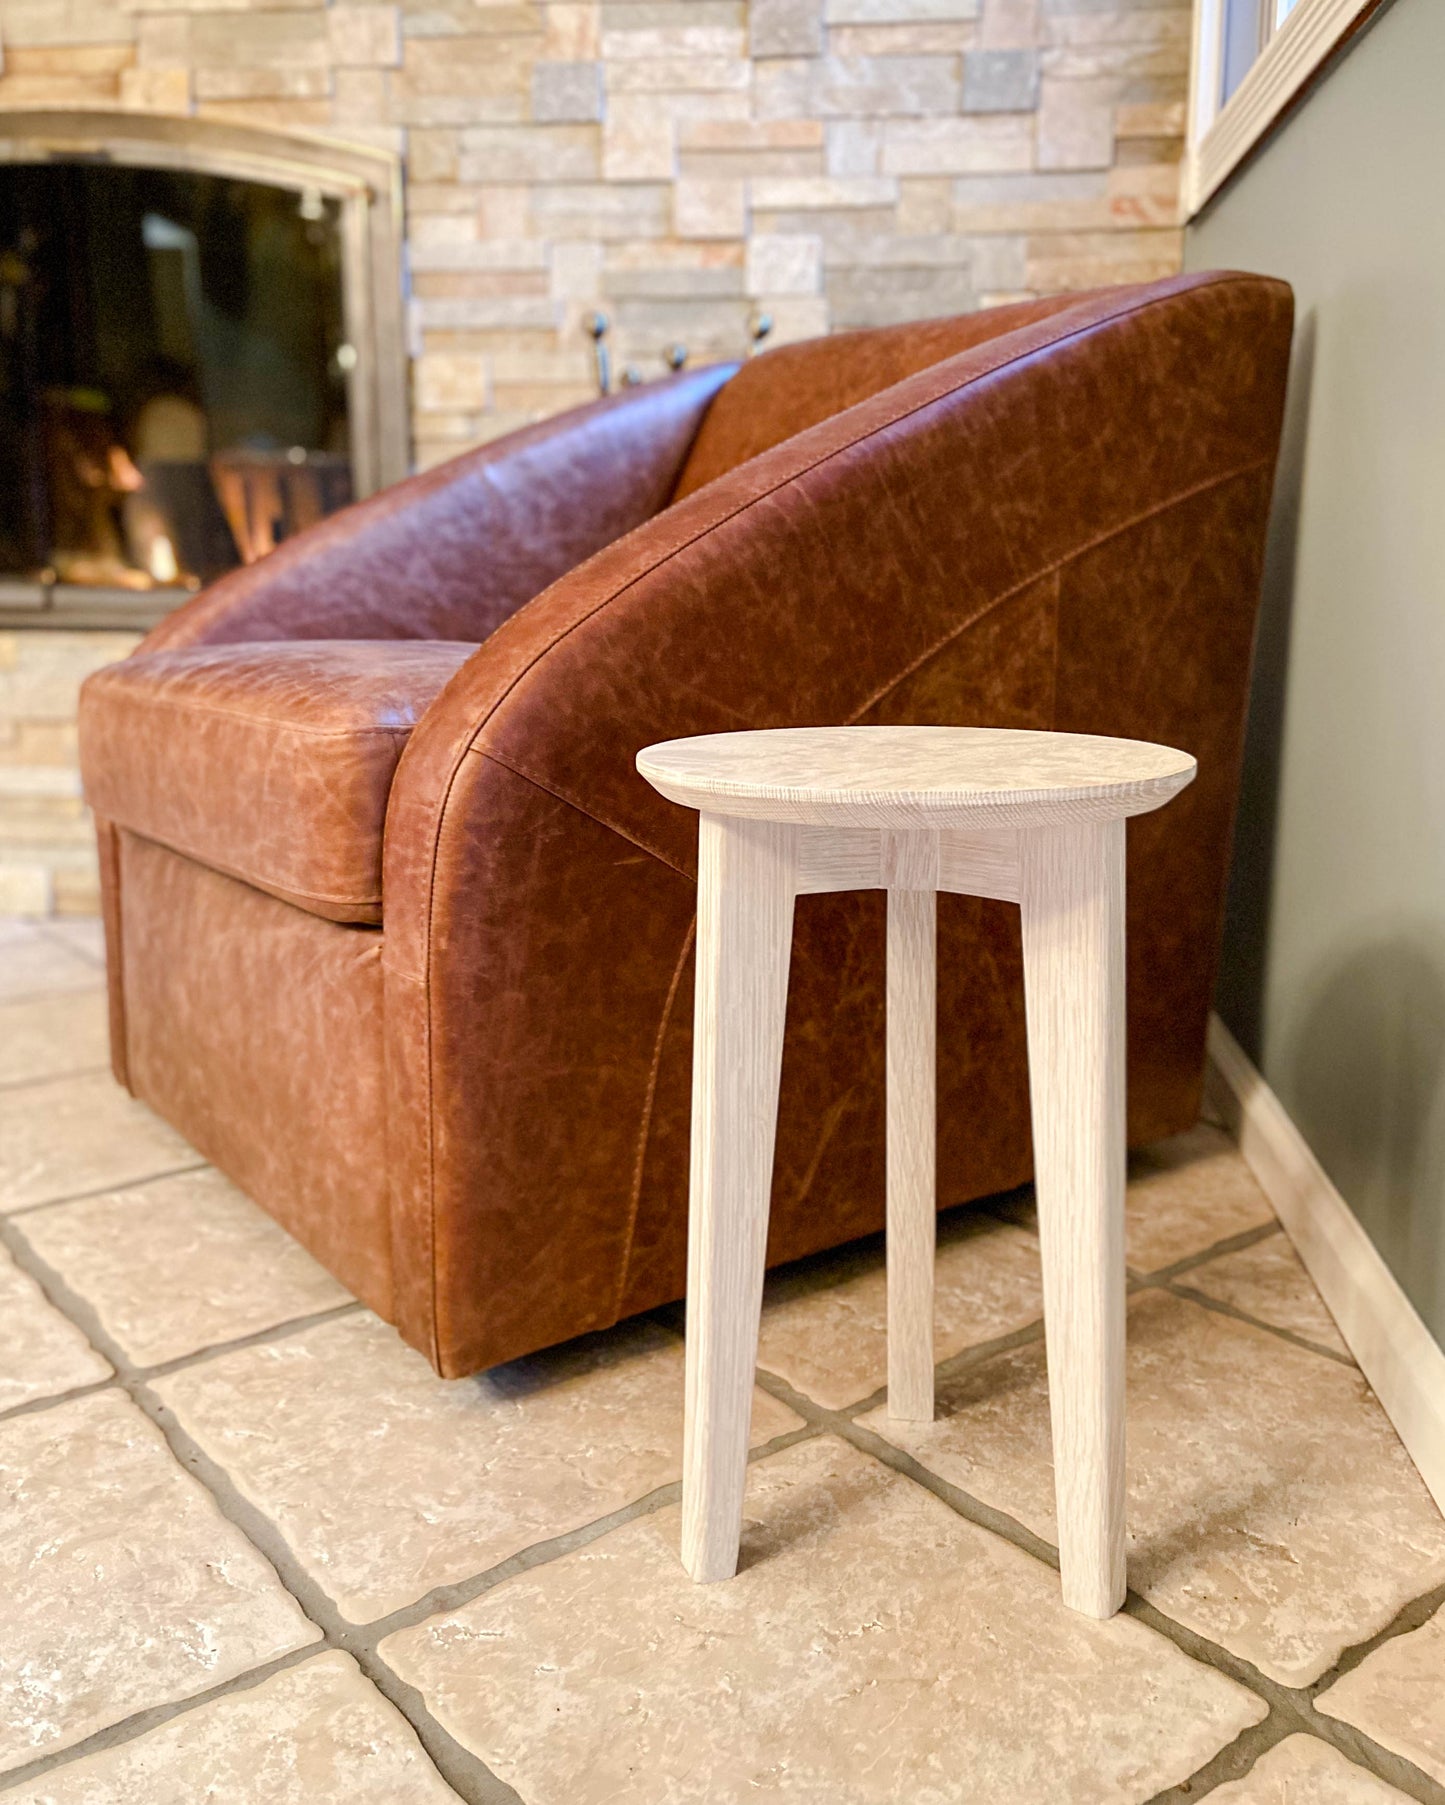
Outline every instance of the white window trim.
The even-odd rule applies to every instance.
[[[1360,16],[1371,10],[1379,0],[1299,0],[1268,40],[1260,54],[1227,103],[1219,105],[1226,0],[1195,0],[1188,143],[1183,173],[1182,200],[1186,219],[1198,212],[1321,65]]]

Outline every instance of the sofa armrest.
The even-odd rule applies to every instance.
[[[389,1028],[410,1048],[394,1069],[425,1073],[424,1088],[397,1103],[398,1139],[412,1149],[395,1197],[394,1241],[403,1327],[449,1371],[464,1371],[676,1294],[677,1274],[654,1267],[685,1171],[685,1023],[697,818],[663,801],[633,769],[642,745],[687,735],[766,726],[908,721],[1062,729],[1167,740],[1199,758],[1200,781],[1169,810],[1136,825],[1130,896],[1131,1131],[1139,1138],[1184,1126],[1197,1093],[1238,770],[1262,549],[1284,394],[1292,303],[1283,283],[1218,274],[1105,293],[945,360],[723,475],[565,577],[504,625],[445,688],[413,734],[391,793],[383,881]],[[801,909],[769,1257],[793,1257],[826,1239],[808,1216],[819,1170],[876,1142],[876,1075],[867,1064],[874,957],[837,926],[858,914]],[[1013,924],[980,948],[942,911],[940,1024],[992,1051],[967,1065],[969,1092],[941,1089],[941,1169],[993,1189],[1027,1176],[1027,1133],[1018,1101]],[[570,1315],[549,1322],[543,1286],[511,1281],[566,1259]],[[980,1163],[963,1130],[999,1141]],[[864,1040],[836,1024],[853,1006]],[[462,1146],[466,1182],[444,1177]]]
[[[343,639],[425,638],[481,642],[513,611],[593,553],[664,507],[708,404],[734,369],[722,364],[625,391],[526,428],[399,483],[327,519],[255,564],[227,574],[161,623],[139,649],[148,651],[208,643],[310,638]]]

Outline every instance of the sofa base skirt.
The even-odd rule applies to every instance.
[[[386,1142],[380,930],[323,920],[121,829],[107,885],[107,924],[117,1068],[135,1095],[160,1114],[366,1303],[389,1319],[392,1301]]]
[[[384,1000],[381,931],[318,918],[124,830],[109,829],[111,854],[103,863],[118,1076],[450,1378],[493,1366],[681,1296],[685,1278],[691,1038],[691,883],[659,865],[618,864],[638,942],[667,946],[676,982],[659,986],[661,1017],[622,1037],[611,924],[625,912],[599,878],[590,891],[598,943],[564,973],[567,1007],[552,1003],[540,976],[504,989],[499,1023],[494,971],[468,917],[449,941],[441,1007],[392,970]],[[875,1232],[883,1223],[883,897],[867,894],[801,899],[794,943],[768,1258],[771,1266]],[[1023,1182],[1031,1169],[1016,913],[1001,905],[948,896],[940,901],[939,1206],[956,1205]],[[1131,1023],[1130,1140],[1134,1145],[1187,1128],[1197,1117],[1203,1041],[1182,1009],[1162,1035],[1147,1014]],[[485,916],[492,890],[480,884],[475,916]],[[389,1007],[392,1064],[383,1063]]]

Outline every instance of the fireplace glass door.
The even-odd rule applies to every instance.
[[[339,209],[321,194],[208,175],[88,161],[0,165],[0,580],[118,592],[186,591],[249,562],[352,498],[346,378],[356,358],[345,337]]]

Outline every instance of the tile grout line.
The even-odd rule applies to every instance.
[[[1334,1665],[1309,1685],[1296,1688],[1267,1677],[1247,1661],[1174,1620],[1131,1591],[1124,1609],[1129,1615],[1167,1637],[1187,1655],[1209,1665],[1258,1694],[1269,1707],[1269,1717],[1249,1729],[1178,1786],[1161,1791],[1149,1805],[1183,1805],[1248,1772],[1263,1753],[1290,1734],[1303,1733],[1334,1748],[1348,1760],[1423,1805],[1445,1805],[1445,1788],[1409,1761],[1347,1724],[1316,1710],[1313,1700],[1376,1648],[1419,1625],[1435,1601],[1445,1599],[1445,1587],[1437,1587],[1406,1604],[1392,1622],[1374,1636],[1343,1651]]]
[[[110,1377],[81,1384],[62,1391],[27,1400],[0,1411],[0,1426],[116,1388],[119,1384],[118,1376],[113,1373]]]
[[[971,1496],[932,1472],[913,1457],[854,1419],[850,1412],[835,1410],[818,1404],[777,1375],[759,1367],[756,1382],[773,1397],[815,1426],[819,1433],[831,1433],[929,1491],[967,1521],[1007,1541],[1057,1571],[1057,1550],[1007,1513]]]
[[[272,1324],[221,1342],[211,1343],[156,1364],[138,1366],[130,1362],[129,1377],[147,1382],[241,1350],[282,1340],[316,1326],[357,1313],[367,1308],[357,1299]],[[0,1410],[0,1424],[49,1409],[101,1391],[124,1388],[124,1379],[118,1371],[107,1377]],[[9,1242],[2,1234],[0,1241]]]
[[[1163,1789],[1148,1800],[1146,1805],[1188,1805],[1224,1784],[1244,1778],[1265,1755],[1300,1728],[1271,1705],[1264,1719],[1247,1727],[1199,1768],[1179,1782]]]
[[[836,1410],[820,1405],[763,1368],[755,1375],[760,1386],[803,1417],[809,1428],[783,1435],[748,1455],[751,1463],[795,1443],[831,1431],[940,1496],[954,1510],[983,1529],[1009,1541],[1056,1570],[1057,1550],[1009,1516],[951,1486],[893,1445],[862,1426],[851,1419],[886,1399],[886,1384],[862,1400]],[[631,1506],[548,1544],[539,1544],[485,1574],[454,1585],[402,1609],[386,1621],[385,1633],[470,1601],[517,1572],[547,1563],[630,1519],[672,1502],[681,1491],[675,1482]],[[1261,1674],[1251,1683],[1255,1669],[1193,1633],[1135,1597],[1138,1616],[1157,1619],[1159,1631],[1180,1645],[1185,1637],[1191,1638],[1190,1656],[1218,1669],[1259,1694],[1268,1683]],[[1225,1239],[1136,1281],[1137,1289],[1159,1284],[1163,1276],[1188,1270],[1281,1233],[1277,1220]],[[939,1364],[938,1373],[946,1378],[1043,1337],[1042,1318],[1020,1329],[969,1348]],[[1299,1728],[1307,1728],[1319,1740],[1338,1741],[1334,1726],[1322,1731],[1318,1724],[1293,1721],[1262,1739],[1279,1714],[1272,1707],[1270,1715],[1212,1759],[1235,1753],[1246,1739],[1255,1759],[1267,1747]],[[1428,1778],[1371,1743],[1376,1764],[1401,1771],[1395,1776],[1426,1787],[1426,1805],[1442,1805]],[[1366,1653],[1394,1634],[1415,1626],[1427,1613],[1433,1593],[1406,1606],[1398,1621],[1362,1647]],[[1241,1321],[1300,1345],[1310,1352],[1335,1355],[1243,1312],[1228,1310]],[[683,1335],[676,1303],[647,1314],[675,1336]],[[1337,1664],[1313,1688],[1321,1691],[1353,1652],[1345,1650]]]
[[[183,1716],[235,1693],[252,1690],[279,1674],[300,1665],[326,1651],[327,1643],[317,1640],[283,1654],[216,1685],[184,1698],[145,1707],[96,1731],[78,1741],[0,1773],[0,1796],[36,1781],[57,1770],[114,1747],[120,1747]]]
[[[1191,1658],[1218,1671],[1263,1699],[1270,1715],[1229,1744],[1183,1784],[1156,1796],[1160,1802],[1199,1797],[1198,1780],[1243,1744],[1252,1760],[1286,1735],[1302,1729],[1335,1748],[1424,1805],[1445,1805],[1445,1790],[1408,1761],[1313,1708],[1312,1699],[1347,1667],[1355,1648],[1346,1649],[1332,1667],[1308,1688],[1291,1688],[1264,1675],[1253,1664],[1167,1616],[1131,1589],[1123,1610],[1163,1636]],[[759,1383],[778,1399],[813,1420],[936,1495],[955,1512],[982,1529],[1000,1537],[1057,1571],[1057,1549],[1010,1515],[944,1480],[914,1457],[843,1413],[827,1411],[775,1376],[759,1370]],[[1437,1597],[1445,1598],[1445,1588],[1437,1588],[1408,1604],[1391,1624],[1362,1646],[1365,1653],[1416,1626]],[[1288,1725],[1262,1742],[1259,1738],[1278,1719]],[[1209,1790],[1235,1774],[1222,1771],[1209,1781]]]
[[[935,1385],[945,1384],[986,1365],[994,1359],[1044,1340],[1045,1328],[1043,1316],[1039,1316],[1018,1328],[960,1350],[935,1365]],[[887,1399],[888,1389],[886,1381],[861,1400],[837,1407],[836,1413],[852,1420],[884,1404]],[[815,1408],[827,1410],[832,1407],[815,1404]],[[798,1392],[799,1397],[808,1397],[806,1393]],[[779,1378],[778,1383],[787,1384]]]
[[[323,1631],[322,1638],[191,1697],[149,1707],[96,1732],[83,1741],[0,1775],[0,1793],[103,1748],[120,1746],[192,1710],[254,1686],[329,1649],[347,1653],[415,1729],[432,1762],[469,1805],[521,1805],[515,1793],[433,1719],[421,1694],[400,1678],[379,1653],[377,1645],[389,1635],[461,1607],[513,1577],[556,1560],[616,1529],[680,1500],[681,1481],[671,1481],[605,1515],[523,1549],[478,1573],[433,1589],[419,1599],[377,1619],[353,1624],[298,1562],[277,1527],[237,1491],[228,1474],[196,1446],[161,1399],[143,1398],[126,1386],[129,1394],[166,1436],[177,1459],[211,1493],[221,1511],[258,1548],[307,1617]],[[805,1423],[749,1450],[750,1464],[820,1433]]]
[[[163,1169],[150,1173],[55,1197],[11,1207],[0,1207],[0,1221],[15,1220],[45,1210],[135,1189],[170,1178],[209,1168],[211,1163],[198,1157],[195,1162]]]
[[[681,1482],[674,1481],[597,1520],[521,1551],[473,1577],[437,1588],[411,1604],[362,1626],[350,1625],[307,1575],[298,1589],[278,1567],[278,1575],[295,1597],[298,1590],[315,1591],[335,1615],[338,1631],[327,1630],[323,1640],[274,1660],[192,1698],[151,1708],[30,1766],[0,1776],[0,1793],[101,1748],[130,1741],[163,1723],[237,1691],[248,1691],[277,1673],[315,1657],[327,1646],[349,1653],[427,1742],[416,1719],[430,1717],[419,1694],[390,1670],[374,1650],[387,1635],[462,1606],[518,1574],[545,1565],[630,1522],[678,1501]],[[881,1447],[902,1458],[888,1459],[868,1444],[876,1437],[856,1424],[857,1435],[844,1433],[845,1417],[816,1404],[773,1375],[759,1371],[759,1384],[801,1416],[800,1404],[809,1410],[802,1428],[785,1432],[749,1451],[752,1463],[831,1430],[935,1493],[956,1512],[1055,1567],[1057,1563],[1053,1549],[1003,1512],[996,1512],[920,1467],[917,1476],[908,1469],[918,1464],[879,1437]],[[1207,1778],[1206,1791],[1250,1767],[1268,1748],[1301,1729],[1338,1746],[1358,1740],[1365,1745],[1366,1759],[1347,1745],[1340,1752],[1376,1772],[1410,1766],[1341,1724],[1346,1736],[1337,1735],[1334,1720],[1326,1720],[1331,1730],[1322,1736],[1313,1711],[1280,1712],[1276,1700],[1265,1696],[1271,1715],[1246,1731],[1183,1784],[1156,1795],[1153,1805],[1200,1796],[1199,1781]],[[1131,1594],[1128,1612],[1166,1636],[1191,1657],[1213,1667],[1264,1696],[1266,1687],[1290,1698],[1291,1689],[1265,1679],[1248,1664],[1181,1626]],[[1358,1649],[1359,1660],[1393,1635],[1416,1627],[1445,1596],[1444,1586],[1405,1607],[1397,1621]],[[1440,1792],[1427,1777],[1412,1771],[1388,1773],[1392,1782],[1423,1780],[1424,1791],[1412,1786],[1407,1795],[1435,1805]],[[493,1790],[461,1795],[482,1805],[517,1799],[512,1791],[485,1769]],[[1321,1691],[1350,1663],[1351,1649],[1310,1691]],[[1232,1758],[1229,1771],[1209,1772],[1228,1757]],[[462,1777],[438,1767],[454,1787]],[[316,1619],[306,1600],[296,1597],[309,1617]],[[951,1492],[972,1508],[960,1509]],[[222,1472],[221,1487],[229,1489],[231,1482]],[[477,1759],[461,1750],[465,1762]],[[268,1549],[260,1550],[276,1564]]]
[[[67,1403],[106,1389],[123,1388],[166,1435],[168,1443],[173,1440],[159,1414],[172,1415],[161,1400],[152,1398],[150,1409],[137,1393],[147,1390],[145,1382],[248,1346],[280,1339],[332,1318],[351,1314],[365,1307],[355,1300],[326,1310],[291,1319],[241,1337],[208,1346],[148,1367],[135,1367],[117,1345],[97,1346],[97,1338],[108,1344],[112,1341],[87,1302],[80,1298],[24,1243],[16,1249],[13,1234],[5,1235],[6,1219],[0,1216],[0,1237],[18,1256],[17,1263],[39,1282],[55,1304],[117,1368],[116,1377],[28,1403],[0,1414],[0,1421]],[[936,1492],[952,1508],[984,1528],[1024,1548],[1051,1566],[1057,1567],[1057,1552],[1015,1520],[950,1485],[892,1444],[851,1419],[886,1399],[886,1385],[860,1401],[836,1410],[818,1404],[777,1377],[760,1369],[757,1382],[804,1418],[805,1427],[784,1433],[748,1453],[750,1463],[831,1429],[870,1454]],[[348,1626],[330,1599],[305,1575],[302,1589],[313,1590],[348,1632],[348,1642],[354,1642],[358,1630],[374,1641],[446,1609],[453,1609],[518,1573],[549,1562],[638,1516],[648,1514],[672,1501],[681,1490],[675,1481],[596,1520],[525,1550],[471,1578],[439,1588],[382,1619],[363,1626]],[[1143,1274],[1130,1272],[1130,1290],[1159,1289],[1241,1321],[1316,1354],[1353,1367],[1353,1360],[1190,1287],[1173,1283],[1178,1276],[1232,1252],[1241,1250],[1282,1232],[1277,1219],[1219,1241],[1180,1260]],[[1418,1627],[1445,1599],[1444,1586],[1407,1603],[1393,1622],[1367,1641],[1344,1650],[1338,1662],[1306,1692],[1312,1698],[1394,1636]],[[1043,1329],[1041,1318],[1019,1330],[963,1350],[938,1366],[938,1373],[945,1378],[1041,1338]],[[1131,1594],[1130,1603],[1139,1607],[1130,1613],[1145,1619],[1155,1616],[1173,1640],[1189,1637],[1199,1644],[1200,1657],[1227,1672],[1237,1663],[1255,1675],[1256,1670],[1168,1618]],[[9,1213],[12,1218],[201,1169],[209,1162],[199,1161],[194,1164],[168,1170],[143,1178],[25,1206]],[[49,1079],[23,1080],[3,1085],[0,1089],[12,1089],[65,1077],[89,1075],[106,1067],[85,1068],[72,1072],[51,1074]],[[98,963],[61,936],[46,933],[46,924],[35,924],[47,939],[100,969]],[[278,1663],[270,1663],[266,1668],[252,1670],[204,1697],[215,1696],[265,1675]],[[78,989],[34,993],[5,1000],[17,1002],[89,993]],[[991,1210],[986,1202],[976,1206],[978,1213],[1010,1226],[1021,1226],[1009,1215]],[[683,1332],[676,1324],[665,1319],[668,1312],[676,1312],[681,1306],[664,1307],[662,1311],[650,1313],[675,1335]],[[321,1644],[281,1659],[282,1666],[304,1658]],[[1255,1690],[1280,1685],[1259,1675],[1250,1683]],[[218,1468],[220,1483],[228,1490],[234,1488],[228,1474]],[[214,1465],[198,1448],[194,1448],[194,1461]],[[0,1776],[0,1791],[11,1789],[12,1776]],[[949,1493],[966,1502],[969,1508],[962,1510]],[[189,1444],[191,1438],[176,1424],[177,1433]],[[60,1293],[73,1309],[57,1300]],[[867,1445],[876,1439],[880,1448]],[[270,1529],[269,1519],[260,1519]],[[915,1466],[917,1475],[907,1470]]]
[[[1268,1221],[1219,1240],[1202,1249],[1159,1267],[1141,1270],[1129,1267],[1130,1279],[1142,1283],[1162,1283],[1169,1282],[1189,1271],[1283,1234],[1283,1226],[1276,1217]]]
[[[233,1509],[234,1481],[195,1445],[183,1456],[175,1444],[192,1442],[161,1400],[151,1399],[151,1406],[131,1392],[134,1401],[161,1428],[181,1464],[210,1491],[223,1515],[244,1533],[277,1571],[278,1578],[313,1623],[323,1630],[323,1637],[194,1696],[146,1708],[99,1730],[81,1742],[0,1775],[0,1793],[101,1749],[124,1745],[162,1724],[238,1691],[250,1690],[279,1672],[332,1649],[352,1655],[366,1675],[413,1726],[437,1768],[454,1788],[482,1779],[491,1784],[460,1795],[471,1805],[522,1805],[513,1790],[460,1745],[454,1745],[459,1763],[481,1767],[481,1775],[458,1775],[444,1766],[426,1737],[429,1728],[450,1743],[449,1733],[433,1719],[420,1693],[399,1677],[379,1653],[379,1643],[390,1635],[462,1607],[510,1579],[561,1558],[624,1525],[680,1501],[681,1481],[672,1481],[596,1519],[520,1550],[481,1572],[434,1588],[418,1599],[376,1619],[352,1624],[309,1574],[291,1577],[295,1556],[268,1518],[239,1494],[241,1511]],[[806,1422],[748,1450],[749,1465],[817,1436],[822,1432]],[[254,1512],[261,1523],[260,1536],[242,1517]],[[280,1556],[267,1544],[274,1535],[280,1543]],[[172,1424],[161,1423],[158,1412],[172,1415]]]
[[[1176,1276],[1284,1233],[1277,1219],[1223,1239],[1198,1252],[1154,1270],[1140,1272],[1130,1269],[1127,1282],[1129,1295],[1148,1289],[1160,1289],[1239,1321],[1320,1356],[1357,1369],[1357,1363],[1349,1357],[1202,1292],[1173,1284]],[[963,1349],[936,1365],[936,1379],[946,1380],[1001,1353],[1043,1337],[1043,1315],[1025,1326]],[[679,1338],[685,1338],[681,1321],[685,1306],[681,1300],[645,1314]],[[873,1408],[886,1400],[886,1383],[861,1400],[837,1407],[852,1416]],[[1019,1226],[1003,1217],[998,1218],[1008,1226]],[[844,1272],[840,1283],[853,1275]]]
[[[1343,1650],[1336,1663],[1307,1688],[1293,1688],[1269,1678],[1247,1661],[1176,1621],[1130,1589],[1124,1611],[1160,1633],[1191,1658],[1214,1668],[1263,1699],[1270,1714],[1220,1751],[1180,1787],[1157,1794],[1158,1805],[1200,1796],[1199,1781],[1206,1778],[1208,1790],[1245,1770],[1271,1745],[1297,1730],[1311,1734],[1424,1805],[1445,1805],[1445,1790],[1413,1764],[1341,1722],[1314,1710],[1312,1699],[1381,1644],[1418,1626],[1445,1597],[1445,1587],[1438,1587],[1408,1603],[1387,1627],[1365,1642]],[[881,1435],[852,1420],[856,1405],[845,1412],[822,1407],[777,1376],[759,1368],[757,1378],[763,1389],[826,1432],[831,1431],[931,1492],[962,1517],[1057,1570],[1057,1549],[1015,1518],[951,1484]],[[1240,1766],[1240,1751],[1249,1758]]]
[[[308,1618],[322,1630],[321,1640],[198,1696],[152,1709],[96,1732],[93,1737],[0,1777],[0,1793],[98,1748],[124,1743],[197,1706],[251,1686],[330,1647],[346,1651],[411,1724],[439,1771],[473,1805],[502,1805],[518,1796],[434,1720],[418,1692],[396,1676],[375,1651],[383,1637],[464,1604],[519,1573],[543,1565],[677,1499],[681,1485],[675,1481],[592,1522],[523,1550],[470,1579],[450,1583],[370,1624],[352,1626],[298,1563],[278,1529],[240,1494],[227,1473],[203,1453],[145,1381],[256,1342],[276,1339],[363,1306],[349,1303],[149,1368],[135,1368],[85,1304],[0,1217],[0,1236],[54,1303],[117,1368],[116,1379],[36,1404],[57,1404],[119,1385],[160,1429],[182,1467],[206,1487],[221,1511],[261,1552]],[[1426,1805],[1445,1805],[1445,1791],[1418,1770],[1349,1727],[1314,1711],[1309,1699],[1382,1643],[1419,1625],[1437,1597],[1434,1592],[1406,1605],[1393,1624],[1341,1658],[1306,1694],[1282,1686],[1131,1594],[1125,1608],[1189,1654],[1256,1692],[1270,1708],[1270,1716],[1237,1738],[1184,1784],[1157,1796],[1159,1805],[1175,1797],[1198,1797],[1231,1776],[1209,1771],[1248,1745],[1249,1763],[1294,1730],[1302,1728],[1395,1785]],[[1057,1551],[1014,1519],[953,1486],[852,1418],[886,1396],[886,1387],[840,1412],[821,1406],[774,1375],[759,1369],[757,1383],[803,1418],[803,1425],[749,1452],[752,1462],[829,1431],[932,1492],[957,1513],[1056,1569]],[[1155,1273],[1133,1278],[1131,1288],[1159,1288],[1211,1307],[1218,1301],[1169,1284],[1170,1277],[1280,1232],[1277,1221],[1223,1241]],[[946,1377],[1042,1337],[1042,1319],[1016,1332],[966,1350],[938,1367]],[[1329,1358],[1340,1356],[1225,1305],[1223,1312]],[[21,1214],[79,1198],[62,1198],[12,1213]]]
[[[322,1635],[296,1654],[299,1660],[330,1647],[350,1654],[370,1681],[406,1717],[436,1769],[468,1805],[523,1805],[516,1794],[448,1733],[426,1708],[419,1694],[400,1680],[369,1646],[365,1633],[345,1620],[331,1599],[301,1566],[277,1526],[243,1495],[227,1473],[198,1446],[166,1404],[147,1385],[93,1310],[33,1251],[4,1219],[0,1219],[0,1240],[45,1293],[50,1302],[87,1335],[93,1347],[115,1367],[120,1387],[161,1433],[181,1469],[205,1489],[222,1515],[252,1544],[273,1569],[279,1582]],[[166,1715],[135,1714],[75,1744],[0,1775],[0,1794],[94,1751],[128,1742],[160,1722],[190,1711],[198,1700],[177,1700],[153,1709]],[[208,1699],[223,1696],[248,1676],[242,1675],[205,1695]]]
[[[78,1067],[68,1067],[63,1070],[46,1073],[36,1077],[0,1080],[0,1094],[10,1093],[57,1080],[96,1076],[110,1072],[110,1067],[106,1062]]]
[[[1157,1805],[1201,1796],[1199,1781],[1207,1777],[1206,1791],[1245,1770],[1273,1743],[1298,1730],[1315,1736],[1424,1805],[1445,1805],[1445,1789],[1414,1765],[1353,1728],[1314,1709],[1313,1698],[1384,1643],[1419,1626],[1445,1599],[1445,1585],[1410,1600],[1389,1624],[1366,1641],[1344,1649],[1334,1664],[1308,1687],[1296,1688],[1270,1678],[1244,1658],[1171,1618],[1130,1588],[1123,1611],[1164,1636],[1189,1657],[1217,1670],[1263,1699],[1270,1715],[1218,1752],[1182,1785],[1157,1794]],[[940,1478],[915,1458],[859,1423],[851,1435],[837,1422],[833,1431],[934,1493],[959,1514],[1058,1570],[1057,1550],[1015,1518]],[[803,1396],[768,1374],[766,1388],[785,1403]],[[1244,1766],[1236,1766],[1241,1746],[1250,1758]],[[1263,1740],[1266,1730],[1280,1722],[1285,1726]]]
[[[1266,1329],[1277,1337],[1304,1350],[1358,1372],[1358,1364],[1352,1357],[1277,1324],[1266,1324],[1243,1309],[1191,1287],[1169,1282],[1157,1284],[1146,1280],[1139,1289],[1156,1289],[1201,1306],[1215,1313],[1257,1328]]]
[[[1313,1698],[1354,1670],[1381,1645],[1420,1627],[1445,1605],[1445,1584],[1441,1584],[1407,1602],[1392,1620],[1373,1636],[1344,1650],[1335,1664],[1309,1688]]]
[[[212,1343],[158,1363],[134,1367],[132,1376],[142,1382],[169,1376],[231,1353],[289,1338],[310,1328],[362,1312],[367,1308],[359,1299],[351,1298],[346,1302],[290,1318],[220,1342]]]
[[[83,1740],[0,1775],[0,1795],[98,1750],[122,1745],[196,1708],[257,1684],[330,1648],[350,1654],[366,1676],[409,1722],[439,1773],[469,1805],[522,1805],[514,1791],[448,1733],[429,1711],[422,1696],[390,1668],[376,1648],[386,1636],[468,1602],[515,1575],[550,1562],[636,1518],[656,1511],[681,1497],[677,1480],[594,1520],[517,1552],[484,1571],[436,1589],[382,1618],[358,1625],[351,1623],[297,1559],[279,1528],[241,1493],[225,1469],[204,1452],[145,1381],[234,1348],[280,1338],[316,1322],[363,1309],[357,1301],[156,1367],[136,1368],[88,1305],[0,1218],[0,1239],[59,1309],[116,1368],[115,1377],[85,1391],[122,1389],[162,1433],[179,1465],[205,1488],[224,1517],[243,1533],[273,1568],[281,1585],[322,1633],[321,1639],[194,1696],[151,1707],[98,1730]],[[806,1422],[750,1450],[750,1463],[817,1435]]]
[[[603,1516],[517,1551],[488,1569],[432,1589],[422,1597],[360,1627],[368,1641],[376,1643],[397,1632],[465,1606],[514,1577],[555,1561],[631,1522],[681,1502],[681,1479],[668,1482]],[[748,1465],[754,1465],[797,1444],[817,1439],[825,1431],[806,1421],[797,1428],[785,1431],[748,1450]]]
[[[1156,1795],[1146,1805],[1189,1805],[1231,1781],[1245,1778],[1267,1751],[1296,1733],[1330,1747],[1356,1769],[1389,1786],[1418,1805],[1438,1805],[1445,1796],[1445,1789],[1414,1765],[1349,1726],[1316,1715],[1310,1710],[1288,1713],[1272,1708],[1270,1716],[1249,1730],[1183,1782]],[[1256,1743],[1257,1734],[1266,1731],[1274,1732]]]

